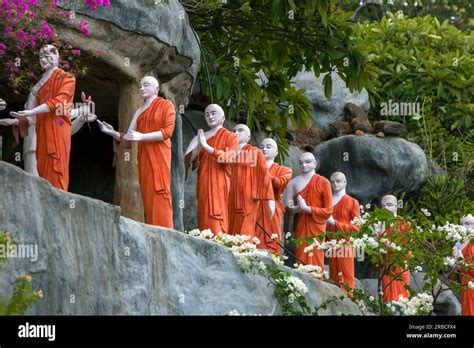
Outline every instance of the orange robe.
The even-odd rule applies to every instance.
[[[354,266],[354,262],[353,247],[347,246],[345,248],[329,251],[334,254],[329,259],[330,278],[335,282],[344,284],[353,289],[355,285]],[[346,194],[340,200],[333,208],[333,218],[335,221],[335,225],[328,225],[328,229],[331,231],[336,232],[336,231],[345,233],[350,232],[355,232],[359,231],[359,228],[350,222],[357,216],[360,216],[359,202],[357,200]],[[338,253],[343,253],[343,256],[339,256]]]
[[[463,248],[462,252],[465,262],[472,268],[469,270],[462,268],[461,271],[461,284],[462,288],[461,293],[461,301],[462,315],[469,316],[474,316],[474,289],[470,289],[468,286],[469,281],[474,282],[474,246],[469,241],[466,246]]]
[[[267,249],[271,252],[281,254],[281,248],[279,242],[281,245],[282,237],[282,216],[285,210],[282,202],[281,201],[283,193],[288,183],[292,176],[292,169],[275,163],[273,163],[269,170],[271,177],[274,197],[276,202],[275,213],[273,219],[269,221],[270,211],[268,205],[264,202],[260,201],[258,205],[257,216],[257,221],[270,235],[274,234],[278,235],[277,239],[272,239],[258,226],[255,227],[256,235],[260,241],[260,245],[256,246],[260,249]]]
[[[409,285],[410,281],[410,271],[408,270],[400,274],[399,278],[402,280],[396,280],[392,281],[393,277],[389,275],[383,275],[381,281],[384,294],[384,302],[398,301],[400,296],[405,298],[409,298],[408,290],[405,289],[404,285]],[[398,227],[400,234],[402,234],[408,230],[409,226],[410,225],[399,220]],[[401,267],[395,266],[395,269],[389,272],[393,274],[398,274],[405,269]],[[381,235],[387,237],[393,232],[393,228],[390,227]],[[390,252],[388,252],[387,257],[388,259],[390,256]],[[390,285],[386,285],[390,283]]]
[[[173,214],[171,190],[171,142],[170,138],[173,133],[175,125],[175,109],[172,102],[158,96],[147,109],[141,113],[137,120],[137,131],[141,133],[147,133],[161,131],[165,140],[161,141],[140,141],[138,147],[138,158],[139,180],[145,212],[145,220],[149,224],[170,228],[173,228]]]
[[[302,212],[297,213],[296,220],[296,225],[294,234],[295,239],[304,238],[311,238],[318,235],[324,234],[326,230],[326,224],[333,211],[332,200],[332,192],[329,180],[317,174],[315,174],[304,188],[300,192],[295,195],[294,199],[295,205],[297,202],[297,196],[301,194],[307,205],[311,207],[312,213]],[[324,251],[318,251],[316,248],[306,254],[304,250],[309,244],[303,241],[296,248],[296,257],[308,265],[317,265],[324,269]],[[308,255],[312,252],[312,256]],[[324,241],[324,239],[319,242]]]
[[[255,228],[257,216],[258,200],[273,200],[274,198],[271,180],[265,157],[259,148],[246,144],[241,150],[234,160],[230,182],[229,203],[229,234],[243,234],[248,235],[252,238],[255,237]]]
[[[75,90],[75,77],[61,69],[56,69],[46,83],[39,90],[37,96],[39,105],[46,103],[51,111],[47,113],[38,114],[36,118],[36,136],[37,140],[36,151],[37,167],[39,176],[47,180],[55,187],[67,191],[69,182],[69,164],[71,144],[71,128],[70,111],[72,107]]]
[[[198,203],[197,207],[198,225],[200,230],[209,229],[215,234],[220,232],[227,233],[228,229],[228,200],[230,185],[231,168],[230,163],[238,147],[238,136],[224,128],[220,128],[215,135],[207,140],[207,144],[214,148],[214,152],[211,154],[201,148],[199,155],[199,165],[196,192]]]

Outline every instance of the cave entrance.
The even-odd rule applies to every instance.
[[[111,137],[101,132],[97,122],[87,123],[72,137],[71,146],[69,191],[78,194],[102,200],[109,203],[113,203],[115,180],[115,169],[112,165],[113,159],[113,142]],[[105,77],[102,69],[91,69],[87,74],[87,79],[77,79],[76,88],[75,102],[81,102],[81,91],[85,92],[87,96],[92,95],[92,99],[95,103],[95,112],[99,119],[113,125],[116,130],[118,129],[118,122],[119,86],[116,82]]]

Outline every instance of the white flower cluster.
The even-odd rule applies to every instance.
[[[206,239],[210,239],[214,238],[214,235],[210,229],[208,229],[201,231],[199,229],[196,229],[189,231],[188,234],[195,237]]]
[[[447,222],[444,226],[439,226],[437,227],[433,225],[432,228],[445,234],[445,239],[449,241],[454,241],[463,243],[464,242],[471,237],[469,231],[464,227],[463,226]]]
[[[294,302],[297,298],[301,297],[306,293],[308,292],[308,289],[304,282],[299,279],[298,277],[293,276],[289,275],[291,276],[286,276],[283,280],[279,279],[276,280],[277,283],[279,283],[291,291],[291,292],[288,297],[288,302],[290,303],[294,303]],[[283,281],[283,284],[280,283]]]
[[[454,265],[456,261],[454,257],[445,257],[444,260],[444,265],[447,266],[451,267],[454,266]]]
[[[431,215],[431,213],[425,208],[421,208],[421,211],[425,216],[430,217]]]
[[[281,256],[277,254],[271,254],[271,257],[273,261],[276,265],[284,265],[284,260],[288,259],[288,257],[283,255],[284,256]]]
[[[234,310],[229,311],[228,315],[231,316],[238,316],[242,315],[235,309],[232,309]]]
[[[432,295],[425,293],[421,293],[409,299],[402,297],[400,297],[398,301],[392,301],[387,304],[387,308],[395,315],[425,315],[429,313],[433,310],[433,299]]]
[[[321,279],[326,278],[324,279],[329,279],[329,273],[317,265],[310,265],[294,264],[296,270],[304,272],[309,274],[315,278],[317,279]]]
[[[230,247],[234,245],[240,245],[247,242],[250,238],[250,236],[246,235],[232,235],[219,232],[212,240],[220,244]]]
[[[257,249],[255,244],[246,242],[240,245],[233,245],[231,248],[231,252],[237,257],[237,261],[242,270],[246,271],[250,271],[255,264],[258,270],[262,271],[266,269],[265,264],[261,261],[257,262],[256,258],[260,258],[262,257],[269,256],[267,250]]]
[[[401,251],[401,247],[392,242],[388,239],[383,237],[383,238],[380,239],[381,244],[382,243],[389,248],[393,250],[400,251]]]

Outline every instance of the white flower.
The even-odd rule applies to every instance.
[[[433,310],[433,297],[429,294],[424,293],[420,293],[410,299],[402,297],[399,298],[398,301],[393,301],[387,305],[393,314],[398,315],[425,315]]]
[[[264,271],[266,268],[266,266],[264,262],[262,261],[260,261],[256,266],[259,270]]]
[[[455,264],[455,259],[452,257],[446,257],[444,260],[444,265],[447,266],[451,267],[452,266]]]
[[[234,310],[229,311],[228,315],[231,316],[240,316],[240,314],[236,309],[232,309]]]
[[[369,299],[369,301],[373,302],[374,300],[375,302],[375,298],[372,296],[370,296]]]
[[[365,206],[366,211],[367,210],[371,208],[371,204],[369,203],[368,202]]]
[[[432,215],[431,214],[426,208],[421,208],[421,212],[426,216],[428,217]]]
[[[254,244],[256,245],[260,244],[260,240],[256,237],[254,237],[253,240]]]
[[[311,252],[307,255],[309,255],[309,257],[313,257],[315,255]]]
[[[274,233],[275,234],[271,234],[271,239],[273,240],[278,238],[278,234]]]
[[[421,272],[422,271],[422,267],[420,266],[415,266],[414,268],[414,272]]]
[[[297,277],[293,276],[289,276],[287,279],[287,282],[290,288],[293,288],[300,293],[303,294],[308,292],[308,289],[302,280]]]
[[[468,288],[472,290],[474,290],[474,282],[473,281],[469,281],[468,284]]]

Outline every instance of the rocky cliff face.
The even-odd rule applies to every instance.
[[[54,189],[45,180],[31,176],[20,169],[4,162],[0,162],[0,231],[7,230],[23,245],[38,245],[38,253],[36,262],[31,258],[9,258],[0,274],[0,296],[11,296],[11,286],[17,278],[26,274],[32,274],[34,288],[43,290],[45,297],[30,309],[30,314],[101,315],[125,314],[140,315],[158,314],[171,315],[221,315],[235,309],[242,314],[280,314],[280,309],[273,295],[273,288],[267,286],[267,279],[242,272],[228,248],[172,230],[150,226],[123,217],[119,207],[86,197]],[[315,306],[341,292],[338,288],[325,282],[314,280],[311,276],[287,269],[305,282],[309,289],[308,302]],[[322,314],[360,314],[358,308],[347,299],[342,303],[331,303]]]

